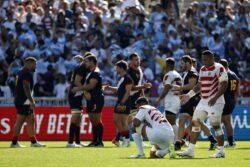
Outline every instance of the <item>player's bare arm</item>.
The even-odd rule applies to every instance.
[[[32,109],[34,109],[35,105],[34,99],[33,98],[31,94],[30,83],[27,81],[23,81],[23,85],[25,96],[27,97],[31,104],[30,104]]]
[[[173,85],[173,88],[171,89],[178,91],[187,90],[191,90],[196,84],[196,78],[191,78],[188,80],[188,84],[181,86],[177,85]]]
[[[161,103],[160,102],[167,94],[172,87],[172,86],[168,84],[164,86],[164,90],[163,91],[160,95],[155,102],[156,107],[157,106]]]
[[[201,91],[201,83],[199,82],[193,87],[194,88],[187,93],[188,94],[180,95],[181,103],[182,105],[186,104],[189,100],[191,98]]]

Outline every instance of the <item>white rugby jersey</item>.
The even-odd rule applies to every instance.
[[[177,71],[173,70],[174,71],[170,71],[166,74],[165,75],[163,79],[163,83],[164,87],[166,85],[177,85],[181,86],[182,84],[182,78],[181,76]],[[177,96],[179,93],[179,91],[173,91],[171,88],[167,94],[164,99],[164,103],[173,102],[171,101],[175,100],[180,98]]]
[[[201,84],[201,93],[202,99],[207,100],[211,99],[213,97],[218,93],[219,87],[220,82],[229,80],[228,79],[227,73],[226,71],[222,65],[218,63],[214,63],[214,65],[208,68],[207,68],[204,66],[201,67],[199,74],[199,81]],[[217,99],[217,103],[225,103],[224,97],[223,95]]]
[[[141,122],[145,121],[151,125],[152,127],[152,128],[161,126],[165,128],[172,128],[171,126],[165,117],[159,110],[152,106],[148,105],[144,105],[140,107],[138,112],[135,117],[136,118],[140,120]]]

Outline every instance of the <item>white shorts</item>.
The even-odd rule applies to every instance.
[[[164,110],[167,111],[171,112],[175,114],[177,114],[179,112],[181,105],[180,106],[180,101],[179,97],[177,98],[172,99],[168,101],[165,101],[164,104]]]
[[[160,147],[158,148],[164,149],[169,148],[167,147],[171,146],[169,145],[174,143],[174,133],[172,129],[166,128],[157,127],[157,128],[146,127],[146,132],[148,139],[152,145],[156,145]]]
[[[206,117],[213,117],[213,116],[217,117],[221,117],[222,115],[223,109],[225,104],[221,103],[217,103],[212,106],[208,106],[208,101],[206,100],[201,99],[196,108],[194,112],[192,120],[198,120],[198,119],[203,122]]]

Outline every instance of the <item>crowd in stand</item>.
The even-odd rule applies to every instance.
[[[0,3],[0,96],[11,97],[15,83],[15,76],[22,67],[24,58],[32,56],[38,59],[35,75],[35,82],[34,95],[38,97],[49,97],[66,98],[67,91],[72,71],[78,62],[73,57],[89,51],[97,56],[99,66],[105,84],[116,85],[118,75],[113,72],[115,61],[123,59],[127,60],[127,56],[133,52],[137,52],[141,58],[141,64],[144,74],[144,80],[152,83],[153,87],[148,93],[150,97],[157,97],[161,87],[162,77],[165,73],[165,58],[172,57],[177,61],[177,70],[180,71],[179,62],[181,56],[187,54],[197,59],[199,68],[201,52],[205,49],[209,49],[215,53],[217,59],[226,58],[230,63],[230,69],[236,73],[241,79],[241,89],[243,97],[250,97],[250,0],[227,0],[202,2],[194,2],[182,13],[175,9],[175,0],[150,1],[126,0],[32,0],[7,0]]]

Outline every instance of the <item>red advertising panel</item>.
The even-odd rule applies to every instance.
[[[35,120],[36,128],[35,126],[36,136],[38,140],[67,140],[69,131],[70,121],[71,116],[69,107],[37,107],[35,113]],[[14,107],[0,107],[0,140],[11,140],[13,133],[13,128],[15,123],[16,117],[16,111]],[[116,130],[113,121],[113,107],[104,107],[102,114],[102,121],[104,125],[104,140],[110,140],[114,137]],[[89,120],[88,116],[85,111],[82,116],[81,131],[81,140],[92,140],[92,126]],[[29,137],[27,133],[26,122],[21,131],[20,140],[29,140]]]

